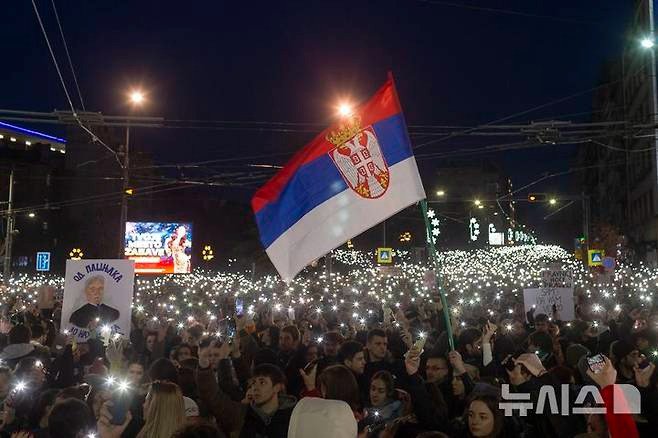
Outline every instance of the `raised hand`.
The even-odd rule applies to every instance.
[[[497,329],[496,325],[488,321],[487,322],[483,329],[483,333],[482,342],[483,344],[488,343],[490,343],[491,339],[495,333]]]
[[[460,353],[455,350],[448,352],[448,359],[453,369],[453,375],[459,376],[467,372],[466,371],[464,363]]]
[[[611,362],[608,358],[604,356],[604,366],[597,374],[588,369],[586,374],[601,388],[603,388],[613,384],[616,382],[617,372]]]
[[[100,416],[97,423],[98,434],[100,438],[120,438],[122,434],[125,430],[132,419],[132,415],[129,409],[127,412],[125,422],[121,425],[117,425],[111,424],[112,416],[109,409],[112,405],[112,402],[108,400],[101,405]]]
[[[316,387],[317,364],[312,367],[307,374],[304,369],[300,369],[299,371],[302,378],[305,386],[308,391],[313,391]]]
[[[642,369],[635,365],[634,370],[635,381],[638,387],[646,388],[650,385],[650,381],[654,371],[657,366],[651,362],[648,366]]]

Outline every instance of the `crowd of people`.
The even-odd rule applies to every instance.
[[[600,286],[578,287],[574,321],[562,321],[557,309],[548,314],[525,311],[511,283],[507,291],[486,276],[476,279],[494,285],[490,289],[443,283],[451,304],[451,338],[437,290],[424,286],[422,273],[417,283],[382,277],[377,294],[356,277],[344,276],[339,286],[330,274],[314,273],[304,280],[304,287],[282,286],[252,296],[234,294],[244,278],[221,285],[197,278],[197,286],[161,292],[157,299],[154,283],[137,282],[130,337],[106,340],[100,332],[83,342],[59,331],[59,302],[51,309],[17,299],[19,295],[35,296],[29,288],[16,289],[3,298],[0,342],[0,399],[2,403],[2,437],[136,437],[140,438],[199,437],[350,437],[616,437],[655,436],[658,425],[658,376],[654,366],[658,310],[651,306],[649,284],[636,296],[628,287],[636,278]],[[465,306],[453,292],[458,289],[486,305]],[[193,310],[191,303],[201,294],[223,309],[200,306]],[[616,304],[602,308],[603,293],[609,293]],[[583,398],[581,388],[599,388]],[[504,409],[506,402],[528,406]]]

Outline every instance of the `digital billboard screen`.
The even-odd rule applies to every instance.
[[[124,252],[125,257],[135,262],[135,273],[142,274],[174,274],[191,272],[192,236],[192,224],[188,223],[138,222],[127,222],[126,227]]]

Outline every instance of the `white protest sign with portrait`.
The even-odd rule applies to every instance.
[[[575,317],[574,296],[574,292],[573,288],[533,288],[531,289],[524,289],[523,293],[524,297],[524,305],[526,313],[534,307],[535,309],[535,315],[542,313],[551,317],[553,313],[551,307],[555,304],[560,320],[565,321],[572,321]]]
[[[128,260],[66,260],[66,268],[65,283],[60,331],[71,334],[78,342],[85,342],[95,333],[101,333],[105,339],[116,334],[128,336],[130,332],[131,308],[134,285],[134,261]]]

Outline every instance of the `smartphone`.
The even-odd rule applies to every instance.
[[[591,356],[587,357],[587,360],[589,368],[593,373],[597,373],[601,371],[605,365],[605,361],[603,356],[601,355],[603,354],[598,354]]]
[[[425,336],[421,337],[419,337],[415,342],[413,346],[414,347],[419,351],[422,352],[426,342],[427,337]]]
[[[112,416],[110,423],[114,425],[123,425],[126,419],[127,412],[129,411],[132,400],[132,391],[124,391],[114,390],[111,398],[112,404],[109,408],[110,413]]]
[[[244,304],[243,299],[239,298],[238,297],[235,301],[235,305],[236,313],[237,316],[243,316],[244,312]]]
[[[320,359],[315,359],[307,364],[303,369],[305,373],[309,373],[313,368],[315,366],[316,366],[319,360]]]
[[[501,361],[501,365],[503,365],[509,372],[513,371],[516,365],[513,359],[517,359],[523,352],[522,351],[518,351],[513,354],[509,355],[504,359]]]
[[[644,354],[640,355],[640,361],[638,365],[638,366],[640,369],[644,369],[650,365],[650,361]]]

